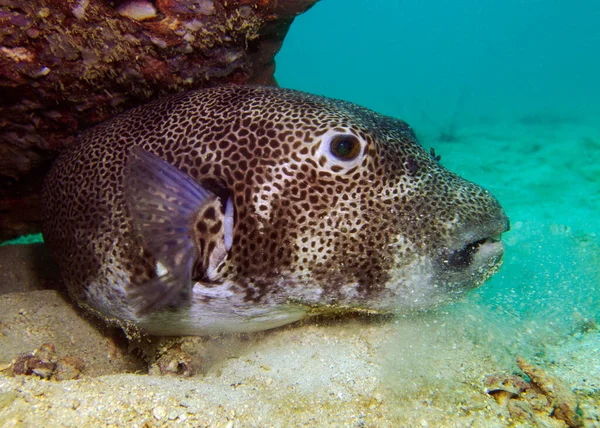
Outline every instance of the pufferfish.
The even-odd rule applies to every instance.
[[[70,293],[78,303],[111,322],[159,335],[199,335],[226,332],[249,332],[273,328],[316,314],[353,312],[392,313],[431,307],[482,284],[500,268],[504,248],[500,238],[510,222],[498,201],[486,190],[443,168],[437,156],[421,147],[412,129],[403,121],[376,113],[351,103],[274,87],[227,86],[175,94],[132,110],[87,131],[57,159],[45,181],[43,192],[44,240],[50,245]]]

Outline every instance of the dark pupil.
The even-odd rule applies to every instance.
[[[339,158],[345,160],[349,160],[355,158],[358,154],[358,148],[359,144],[358,141],[348,137],[343,137],[334,140],[331,145],[331,149],[333,154]]]

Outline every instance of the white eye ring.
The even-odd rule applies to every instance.
[[[316,153],[320,166],[331,170],[337,173],[343,173],[361,164],[364,159],[366,142],[354,133],[348,130],[331,130],[322,135],[320,145]]]

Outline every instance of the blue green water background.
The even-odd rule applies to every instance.
[[[418,128],[429,125],[428,118],[441,122],[451,119],[457,104],[462,102],[461,121],[485,118],[517,118],[525,114],[542,113],[592,118],[600,118],[600,4],[592,0],[571,2],[558,0],[417,1],[387,0],[322,0],[307,13],[297,18],[277,59],[277,77],[281,85],[356,102],[383,113],[403,118]]]
[[[476,325],[482,322],[505,327],[505,344],[520,348],[519,353],[539,353],[542,344],[580,335],[600,322],[600,25],[600,5],[594,1],[427,1],[323,0],[295,21],[277,60],[276,78],[281,86],[352,101],[411,123],[425,147],[434,146],[445,166],[494,192],[511,218],[513,229],[505,238],[507,248],[504,265],[500,273],[462,304],[478,307]],[[455,141],[442,137],[450,131]]]

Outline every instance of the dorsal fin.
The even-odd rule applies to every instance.
[[[194,262],[203,263],[206,269],[211,268],[216,260],[222,261],[226,255],[215,244],[214,248],[195,248],[198,241],[195,229],[199,223],[204,223],[203,216],[215,209],[215,218],[224,216],[220,201],[216,195],[204,188],[190,177],[165,161],[139,147],[133,147],[130,151],[125,170],[124,185],[124,195],[135,229],[142,237],[144,249],[156,259],[157,277],[142,284],[131,284],[126,293],[135,301],[135,310],[138,315],[147,314],[168,305],[177,305],[191,293],[191,281]],[[221,226],[220,239],[206,235],[213,242],[224,242],[223,230]],[[213,255],[210,250],[217,250]]]

